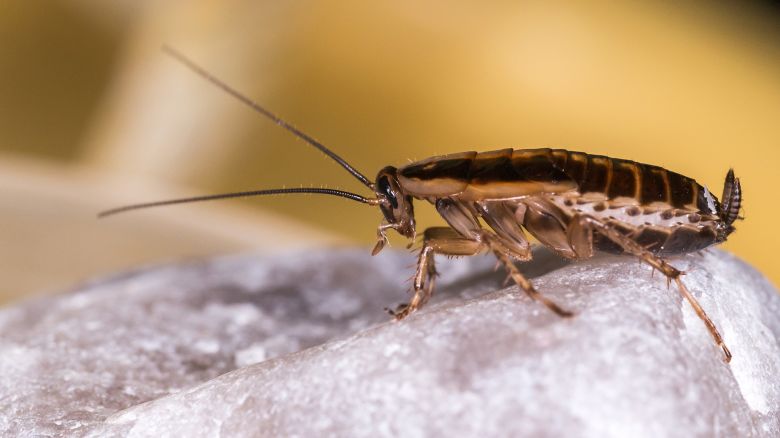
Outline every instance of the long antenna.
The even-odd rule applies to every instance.
[[[349,192],[334,189],[320,188],[286,188],[284,189],[271,189],[228,193],[158,201],[129,205],[107,210],[99,213],[98,216],[100,218],[132,210],[142,209],[169,205],[232,198],[257,196],[287,194],[297,193],[320,194],[336,196],[367,204],[374,205],[378,204],[380,200],[366,198],[360,195]]]
[[[203,78],[220,88],[257,112],[261,114],[299,138],[318,149],[326,155],[335,161],[365,185],[373,190],[374,185],[370,180],[339,156],[321,143],[284,120],[265,108],[212,75],[179,52],[165,44],[162,49],[165,53],[182,63]]]

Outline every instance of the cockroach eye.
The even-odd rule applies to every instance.
[[[391,204],[394,209],[398,208],[398,201],[387,177],[383,175],[378,182],[378,186],[379,192],[381,192]]]

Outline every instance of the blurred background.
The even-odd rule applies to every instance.
[[[0,1],[0,303],[71,287],[83,280],[139,265],[241,251],[267,251],[335,245],[360,245],[370,249],[381,214],[363,205],[329,197],[293,196],[179,206],[96,220],[95,212],[118,205],[170,197],[283,186],[324,186],[362,192],[364,188],[336,165],[161,53],[163,43],[175,47],[214,74],[325,143],[371,178],[382,167],[455,151],[512,148],[560,147],[661,165],[697,179],[719,195],[727,168],[733,166],[745,189],[745,219],[725,247],[750,262],[780,285],[778,216],[780,146],[780,9],[767,2],[700,2],[350,1],[143,1],[50,0],[46,2]],[[417,203],[418,226],[440,224],[431,207]]]

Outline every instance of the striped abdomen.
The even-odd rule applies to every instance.
[[[640,205],[665,204],[673,208],[691,210],[716,215],[719,209],[718,201],[710,192],[692,179],[661,167],[602,156],[561,150],[551,150],[549,153],[556,165],[563,168],[565,173],[577,182],[580,193],[603,193],[608,199],[631,198]]]
[[[692,179],[656,166],[602,156],[556,149],[537,149],[519,150],[506,149],[490,152],[467,152],[431,158],[404,166],[398,171],[399,181],[408,194],[421,198],[452,197],[464,200],[504,199],[547,194],[556,194],[575,191],[583,195],[590,193],[600,194],[610,200],[621,198],[639,205],[665,204],[671,207],[717,215],[719,210],[718,201],[708,191]]]

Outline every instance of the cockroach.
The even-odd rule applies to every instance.
[[[397,168],[388,166],[380,170],[373,182],[324,145],[218,79],[175,50],[165,47],[164,51],[199,75],[329,157],[374,193],[372,198],[345,191],[326,188],[287,188],[227,193],[130,205],[101,212],[100,217],[142,208],[238,197],[300,193],[337,196],[378,207],[383,215],[372,255],[379,253],[387,243],[386,231],[393,230],[414,243],[416,235],[413,199],[429,201],[449,226],[425,228],[413,278],[413,296],[409,302],[389,311],[399,321],[420,308],[431,298],[437,273],[433,255],[469,256],[492,251],[514,281],[528,296],[562,317],[573,315],[535,289],[513,262],[531,260],[531,247],[524,230],[556,254],[570,260],[589,259],[597,250],[634,256],[662,273],[669,283],[673,282],[704,323],[728,363],[732,356],[717,328],[681,280],[683,273],[666,262],[667,257],[692,253],[724,242],[735,229],[733,223],[738,219],[742,200],[740,181],[731,169],[727,173],[721,202],[706,188],[693,179],[660,167],[627,160],[559,149],[505,149],[487,152],[464,152],[429,158]]]

